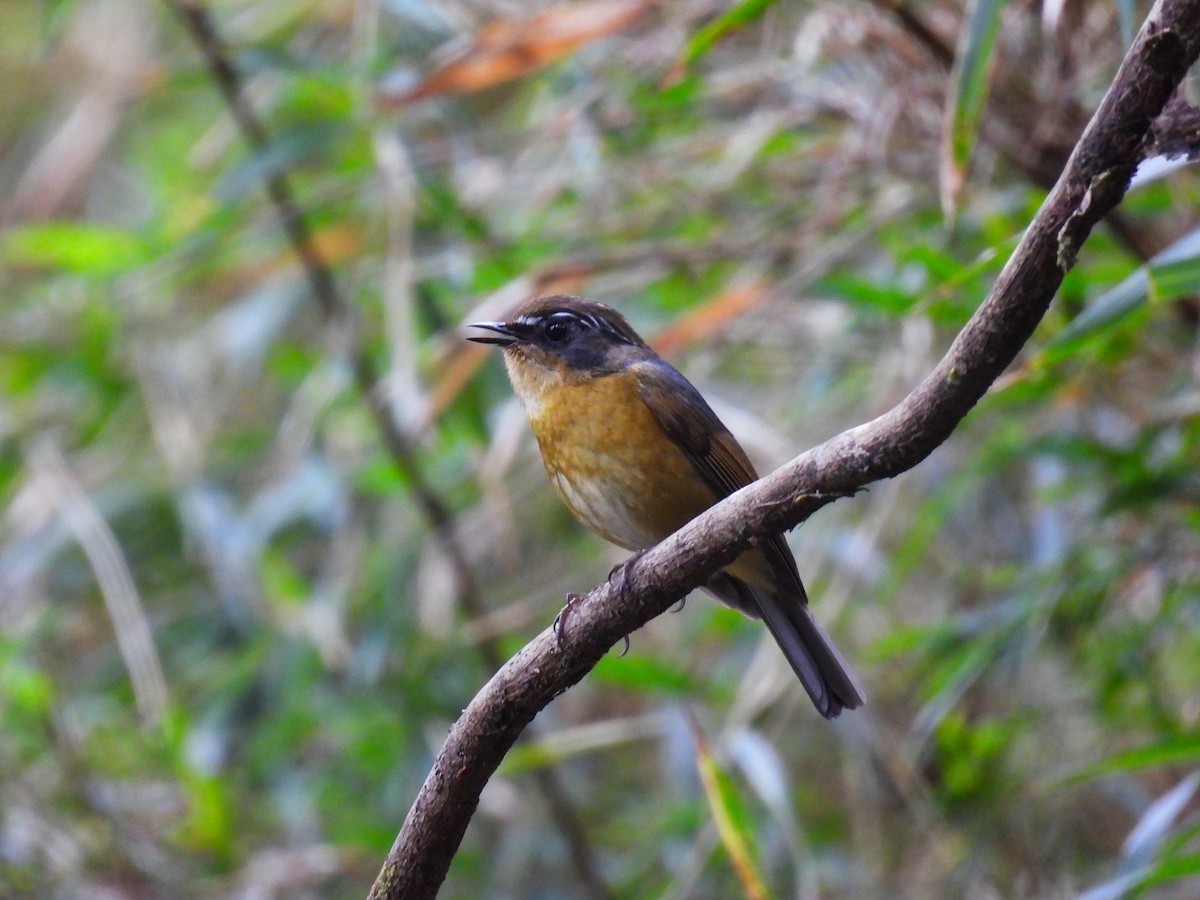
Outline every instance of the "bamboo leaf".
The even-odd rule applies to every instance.
[[[768,896],[765,885],[758,871],[750,849],[753,838],[747,824],[750,819],[728,775],[715,760],[711,746],[693,717],[690,722],[697,753],[697,767],[707,801],[722,843],[728,855],[747,898],[762,900]]]
[[[688,41],[684,50],[671,68],[666,80],[670,82],[677,80],[691,63],[705,54],[724,36],[729,32],[747,24],[762,16],[776,0],[741,0],[696,31]]]
[[[1170,300],[1200,291],[1200,227],[1181,238],[1151,259],[1147,265],[1137,270],[1095,300],[1047,345],[1061,350],[1073,347],[1077,342],[1108,327],[1145,303],[1152,297],[1159,300]]]
[[[1200,732],[1156,742],[1121,753],[1087,767],[1067,777],[1065,782],[1076,782],[1090,780],[1110,773],[1185,762],[1200,762]]]
[[[965,180],[989,86],[990,66],[998,30],[1003,0],[975,0],[968,14],[951,76],[952,88],[945,113],[939,183],[943,214],[950,223],[954,219]]]

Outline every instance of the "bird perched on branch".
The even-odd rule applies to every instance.
[[[746,454],[696,389],[678,371],[662,360],[615,310],[596,301],[559,294],[526,302],[509,321],[474,323],[492,334],[469,339],[502,347],[507,374],[537,438],[545,468],[559,497],[585,526],[622,548],[638,551],[651,547],[727,496],[758,478]],[[745,551],[703,586],[722,602],[764,621],[820,713],[829,719],[863,704],[863,694],[842,657],[812,617],[793,556],[782,536],[774,536]]]

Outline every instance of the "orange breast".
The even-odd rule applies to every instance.
[[[653,545],[689,521],[718,499],[699,477],[685,454],[668,438],[639,397],[637,381],[632,375],[618,373],[577,384],[562,382],[544,390],[536,408],[526,407],[550,481],[561,499],[586,526],[612,542],[631,550]]]

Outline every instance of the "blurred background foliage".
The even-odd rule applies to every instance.
[[[548,625],[566,592],[594,586],[623,555],[577,527],[553,497],[496,359],[462,341],[462,323],[499,316],[533,292],[572,290],[618,305],[707,395],[764,470],[889,408],[930,368],[986,292],[1102,94],[1149,4],[1103,0],[1043,4],[930,0],[521,4],[496,0],[225,0],[206,6],[269,137],[255,150],[238,129],[179,15],[146,0],[7,0],[0,9],[0,678],[0,891],[5,896],[362,896],[449,726],[502,655]],[[825,510],[791,537],[818,614],[866,682],[870,705],[831,724],[818,719],[762,627],[701,597],[651,625],[548,710],[489,787],[444,889],[444,897],[586,897],[580,853],[616,897],[1000,897],[1197,897],[1200,887],[1200,404],[1197,311],[1200,180],[1187,168],[1148,177],[1089,242],[1029,349],[947,444],[913,472]],[[353,318],[323,315],[261,183],[285,175]],[[550,771],[584,830],[573,857],[536,774]],[[398,466],[366,402],[373,398],[400,427],[413,455]],[[422,484],[451,515],[454,545],[413,497]],[[355,372],[379,373],[368,398]]]

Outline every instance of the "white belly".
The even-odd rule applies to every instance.
[[[561,472],[555,472],[552,476],[553,484],[568,506],[587,527],[611,542],[630,550],[647,548],[657,542],[657,538],[634,526],[635,515],[621,499],[623,492],[605,485],[598,479],[590,478],[580,484],[574,483]]]

